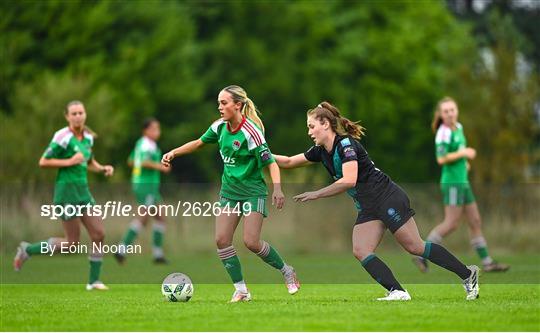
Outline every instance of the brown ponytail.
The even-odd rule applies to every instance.
[[[361,139],[362,136],[364,136],[365,128],[360,125],[359,126],[359,122],[354,122],[346,118],[341,116],[339,109],[330,103],[325,100],[313,109],[307,111],[308,116],[313,116],[320,121],[324,119],[328,120],[331,126],[333,131],[338,134],[343,136],[348,135],[356,139]]]

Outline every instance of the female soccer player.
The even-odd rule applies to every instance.
[[[90,215],[86,208],[96,203],[90,192],[87,179],[87,170],[102,174],[112,177],[114,170],[113,166],[99,164],[94,157],[92,151],[93,142],[95,134],[85,126],[86,112],[83,103],[79,101],[72,101],[66,106],[65,115],[68,126],[56,132],[51,142],[39,162],[40,167],[47,168],[58,168],[54,194],[54,204],[65,208],[65,213],[62,217],[63,221],[64,238],[54,237],[47,240],[31,244],[23,241],[19,245],[13,264],[16,271],[20,270],[24,262],[32,255],[44,254],[73,244],[77,245],[80,238],[80,221],[87,230],[92,243],[89,259],[90,263],[89,281],[86,287],[87,290],[105,290],[109,289],[99,279],[102,263],[102,255],[99,251],[105,236],[105,232],[101,217]],[[42,245],[48,245],[47,251],[42,251]],[[74,209],[80,210],[82,216],[78,216]]]
[[[468,222],[471,244],[481,259],[484,272],[505,272],[511,267],[506,264],[498,263],[492,259],[488,252],[487,243],[482,232],[480,214],[468,178],[469,160],[475,159],[476,153],[475,149],[468,147],[462,126],[458,121],[458,105],[451,97],[444,97],[437,105],[432,124],[432,128],[436,135],[435,141],[436,147],[436,156],[438,164],[442,166],[442,172],[440,181],[443,198],[445,216],[443,222],[436,226],[429,234],[427,240],[436,243],[441,243],[443,238],[458,228],[461,215],[464,211]],[[415,262],[422,272],[428,271],[427,262],[424,258],[416,257]]]
[[[458,275],[462,280],[467,294],[466,299],[471,300],[478,298],[478,266],[466,266],[440,245],[423,241],[420,237],[406,193],[385,174],[374,166],[367,153],[359,141],[364,131],[363,127],[341,116],[339,110],[329,102],[323,102],[307,112],[308,135],[314,140],[315,145],[305,152],[291,157],[275,155],[275,159],[281,168],[293,168],[307,165],[313,162],[321,162],[336,182],[317,191],[307,192],[295,196],[293,200],[304,202],[336,195],[346,191],[352,198],[358,211],[358,215],[353,231],[353,252],[364,268],[375,280],[388,290],[387,296],[377,300],[411,300],[410,295],[398,282],[389,268],[374,252],[382,238],[386,228],[390,229],[401,246],[409,252],[426,258]]]
[[[143,123],[143,136],[136,142],[135,147],[128,160],[128,165],[132,166],[132,187],[138,204],[145,206],[155,205],[161,203],[161,197],[159,189],[160,185],[160,172],[167,173],[171,170],[160,163],[162,155],[161,151],[156,143],[161,134],[159,121],[154,118],[148,118]],[[163,216],[157,215],[153,227],[153,249],[154,262],[160,264],[168,263],[164,256],[163,247],[163,243],[165,227],[165,220]],[[119,249],[125,249],[125,245],[131,245],[136,238],[142,227],[145,226],[150,218],[148,215],[144,214],[133,219],[120,245]],[[121,265],[125,259],[125,253],[121,252],[116,252],[115,257]]]
[[[240,262],[232,243],[235,230],[241,218],[240,211],[244,217],[244,243],[249,250],[257,254],[264,261],[282,272],[289,294],[295,294],[300,286],[293,268],[285,263],[276,250],[266,242],[260,239],[263,218],[267,216],[266,201],[268,191],[261,171],[264,166],[268,168],[273,184],[272,204],[281,209],[284,202],[284,196],[281,189],[279,169],[264,138],[264,128],[254,104],[241,87],[234,85],[223,88],[218,97],[218,109],[221,115],[199,139],[189,142],[163,155],[162,163],[168,167],[174,158],[191,153],[209,143],[217,143],[224,165],[220,195],[221,212],[216,218],[215,233],[218,255],[231,278],[236,289],[230,302],[249,301],[251,297],[243,278]]]

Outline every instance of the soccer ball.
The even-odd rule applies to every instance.
[[[173,302],[186,302],[190,300],[193,294],[194,288],[192,283],[190,279],[187,275],[180,273],[172,273],[167,276],[163,281],[161,290],[166,300]]]

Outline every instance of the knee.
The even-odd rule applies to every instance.
[[[67,238],[66,236],[66,241],[68,244],[69,245],[76,245],[78,242],[79,244],[80,238],[77,236],[68,236]],[[50,243],[52,242],[58,244],[60,247],[60,241],[61,243],[62,239],[50,239],[49,242]]]
[[[105,237],[105,231],[103,230],[94,230],[90,235],[91,240],[96,243],[99,243],[103,241]]]
[[[244,238],[244,244],[251,252],[258,253],[261,249],[261,243],[259,239],[254,239]]]
[[[482,222],[480,217],[476,216],[476,217],[471,218],[469,222],[469,225],[471,229],[481,229]]]
[[[356,259],[360,261],[364,260],[366,258],[371,254],[373,253],[373,251],[359,247],[353,247],[353,254]]]
[[[425,248],[425,244],[422,240],[422,242],[411,242],[403,245],[404,249],[411,254],[421,256],[424,252]]]
[[[457,220],[449,220],[445,223],[447,227],[448,232],[452,232],[456,230],[457,229],[459,224],[459,220],[455,219]]]
[[[232,241],[227,237],[220,235],[216,235],[215,241],[216,243],[217,248],[220,249],[226,248],[232,245]]]

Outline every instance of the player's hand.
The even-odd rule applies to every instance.
[[[170,164],[171,162],[174,158],[175,157],[173,151],[169,151],[169,152],[163,155],[161,162],[165,167],[170,167]]]
[[[466,158],[470,160],[474,159],[476,156],[476,150],[473,148],[468,147],[463,150],[465,150],[464,153]]]
[[[113,175],[114,173],[114,167],[110,165],[104,165],[103,168],[103,172],[106,177],[109,177]]]
[[[85,161],[85,157],[84,156],[81,152],[77,152],[76,154],[72,156],[69,160],[70,166],[81,164]]]
[[[281,189],[276,189],[273,191],[272,200],[272,205],[275,205],[278,210],[280,210],[283,208],[285,200],[285,197]]]
[[[296,202],[300,201],[301,202],[305,202],[318,199],[318,195],[316,191],[311,191],[313,192],[307,192],[294,196],[293,198]]]

